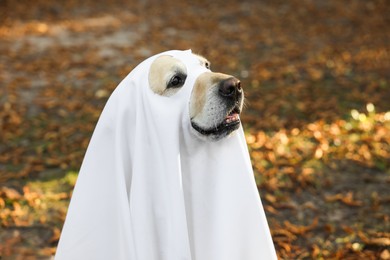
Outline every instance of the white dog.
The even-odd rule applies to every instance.
[[[243,260],[276,259],[276,255],[253,175],[247,148],[239,117],[242,108],[244,96],[240,81],[232,76],[211,72],[207,60],[189,51],[169,51],[149,58],[136,67],[119,85],[108,100],[96,127],[84,159],[70,205],[55,259],[196,260]]]
[[[243,105],[244,96],[240,81],[232,76],[220,73],[214,73],[210,71],[202,73],[195,81],[190,99],[190,114],[192,127],[194,128],[200,137],[213,140],[218,140],[228,135],[239,128],[240,124],[240,120],[239,115]],[[151,89],[156,93],[165,96],[170,96],[175,94],[185,83],[187,76],[187,70],[185,64],[180,60],[168,55],[164,55],[159,57],[152,63],[149,74],[149,80]],[[203,57],[196,55],[199,60],[199,64],[210,70],[210,62]]]

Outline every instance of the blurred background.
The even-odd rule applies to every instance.
[[[169,0],[162,2],[155,0],[124,1],[22,0],[0,0],[0,259],[49,259],[54,254],[78,171],[94,127],[109,95],[122,79],[140,62],[151,55],[170,49],[190,49],[210,59],[212,70],[235,75],[242,80],[248,104],[242,116],[257,182],[278,254],[281,259],[390,259],[390,4],[388,0],[296,0],[198,1],[194,2]]]

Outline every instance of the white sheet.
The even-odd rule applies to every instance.
[[[56,259],[74,259],[185,260],[243,260],[276,259],[275,250],[255,183],[242,127],[236,133],[218,142],[207,142],[199,140],[191,133],[188,108],[189,97],[195,80],[203,72],[207,71],[190,51],[167,51],[149,58],[136,67],[119,85],[109,99],[99,119],[86,153],[72,198],[56,254]],[[164,97],[154,94],[148,86],[148,74],[151,63],[159,55],[165,54],[180,59],[187,67],[188,77],[182,89],[172,97]]]

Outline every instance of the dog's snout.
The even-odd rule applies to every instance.
[[[236,98],[242,91],[241,87],[241,83],[237,78],[231,77],[233,78],[226,79],[221,82],[219,88],[219,93],[223,96],[227,97],[231,97]]]

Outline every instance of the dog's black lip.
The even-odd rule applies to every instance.
[[[213,128],[207,129],[205,129],[197,125],[195,122],[191,121],[191,124],[193,128],[201,134],[204,135],[218,135],[223,133],[224,132],[231,132],[235,130],[239,127],[241,121],[239,119],[229,123],[225,122],[225,120],[217,126]],[[235,113],[240,114],[240,108],[239,106],[235,106],[227,115],[227,116],[235,114]]]
[[[217,127],[209,129],[204,129],[197,125],[196,123],[192,122],[191,123],[192,127],[201,134],[204,135],[217,135],[222,133],[223,132],[227,132],[232,131],[237,129],[240,124],[240,120],[239,120],[228,123],[224,123],[224,122],[217,126]]]
[[[230,111],[228,115],[231,115],[235,113],[240,114],[241,113],[240,108],[238,104],[236,104],[236,106]]]
[[[198,132],[203,135],[220,135],[224,133],[229,133],[239,128],[239,126],[241,122],[239,118],[238,119],[229,123],[225,122],[225,120],[221,122],[218,126],[209,129],[205,129],[201,127],[191,120],[191,124],[194,129]],[[226,117],[227,117],[231,115],[236,114],[240,115],[241,111],[240,105],[237,101],[236,103],[231,110],[227,113]]]

